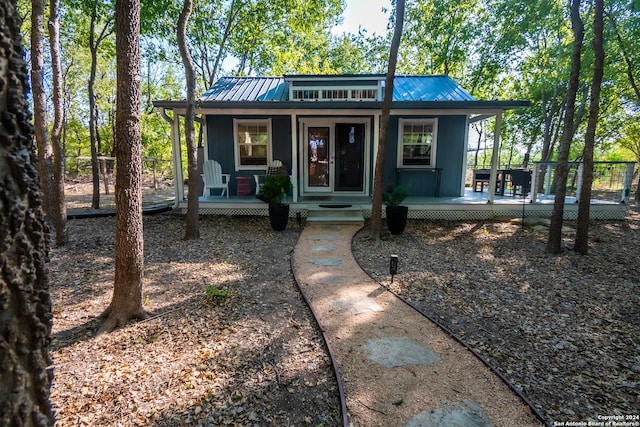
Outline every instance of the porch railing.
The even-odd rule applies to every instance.
[[[594,162],[592,191],[591,200],[613,201],[627,203],[633,183],[635,162]],[[532,191],[532,202],[535,202],[539,195],[549,196],[555,193],[557,162],[533,162],[532,187],[538,191]],[[569,162],[569,172],[567,181],[566,196],[580,198],[584,168],[584,162]]]

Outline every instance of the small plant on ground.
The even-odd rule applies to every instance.
[[[223,304],[226,300],[230,298],[231,294],[229,290],[216,288],[214,285],[209,285],[206,289],[205,293],[213,303],[218,304]]]

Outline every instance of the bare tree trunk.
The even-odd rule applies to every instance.
[[[139,33],[140,29],[140,0],[116,0],[116,37],[117,83],[116,130],[115,136],[116,166],[116,184],[115,199],[116,203],[115,266],[114,291],[111,303],[102,316],[107,317],[99,332],[108,332],[127,323],[131,319],[144,319],[147,315],[142,307],[142,294],[144,259],[143,252],[142,191],[142,150],[140,120],[140,102],[141,98]]]
[[[386,148],[388,140],[388,130],[389,118],[393,95],[393,90],[398,50],[402,34],[404,17],[405,4],[405,0],[398,0],[396,4],[395,27],[390,50],[388,69],[386,77],[384,97],[382,108],[380,124],[380,133],[374,173],[374,182],[372,204],[372,214],[370,228],[370,237],[374,238],[377,244],[380,239],[380,234],[382,227],[382,208],[383,196],[382,198]]]
[[[43,81],[44,67],[44,0],[32,0],[31,27],[31,82],[33,98],[35,137],[38,156],[38,168],[40,176],[40,184],[43,208],[48,221],[52,221],[52,150],[47,133],[47,99]]]
[[[553,254],[561,253],[561,241],[567,178],[568,178],[568,156],[573,136],[574,124],[575,101],[578,89],[582,46],[584,35],[584,27],[580,15],[580,0],[573,0],[571,7],[571,19],[574,36],[571,72],[566,104],[563,138],[559,151],[555,177],[556,187],[554,205],[552,213],[547,246],[548,251]]]
[[[47,369],[51,362],[49,351],[51,327],[51,303],[48,291],[48,276],[46,265],[48,227],[42,209],[37,170],[35,166],[36,156],[33,150],[33,130],[26,97],[28,86],[20,28],[21,20],[16,10],[15,1],[0,2],[0,36],[2,63],[0,70],[0,110],[3,114],[0,129],[0,221],[0,258],[3,264],[0,273],[0,377],[0,426],[34,425],[39,426],[53,425],[54,419],[49,400],[52,371]]]
[[[107,20],[99,35],[96,38],[96,21],[98,20],[97,11],[97,3],[94,2],[91,14],[89,41],[91,56],[91,62],[90,75],[88,83],[89,111],[89,124],[90,136],[92,175],[93,192],[92,195],[92,209],[99,209],[100,205],[100,171],[98,157],[101,153],[98,131],[98,113],[95,92],[95,82],[97,70],[98,50],[100,45],[110,32],[111,19]]]
[[[193,0],[184,0],[183,8],[179,16],[177,31],[177,40],[185,71],[187,91],[185,122],[185,139],[187,147],[188,169],[188,200],[186,221],[185,240],[194,240],[199,238],[199,180],[197,164],[197,149],[195,141],[195,92],[196,78],[195,69],[192,58],[187,45],[186,34],[186,28],[192,9]]]
[[[100,183],[97,141],[97,117],[95,93],[94,89],[96,76],[97,62],[97,46],[95,42],[95,22],[97,18],[96,4],[94,3],[91,18],[89,40],[91,57],[90,76],[88,82],[89,114],[89,125],[92,175],[92,209],[100,209]]]
[[[594,74],[591,91],[588,125],[585,137],[584,158],[584,168],[583,177],[578,214],[576,240],[575,239],[574,250],[582,254],[588,254],[589,219],[590,215],[590,203],[593,178],[593,169],[594,163],[593,154],[595,142],[595,136],[599,112],[599,103],[604,67],[603,24],[604,7],[603,0],[595,0],[594,30],[593,45],[595,57],[594,62]]]
[[[64,117],[62,78],[59,38],[59,23],[58,10],[59,0],[49,0],[49,14],[50,16],[48,24],[50,44],[53,91],[52,95],[54,114],[54,120],[51,132],[51,143],[54,155],[53,172],[54,177],[53,194],[53,216],[56,232],[56,246],[64,245],[67,241],[67,236],[66,205],[64,188],[65,178],[65,154],[63,149],[61,140]]]

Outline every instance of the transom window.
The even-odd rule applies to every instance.
[[[313,87],[315,88],[293,89],[291,92],[292,99],[297,101],[314,100],[322,100],[333,101],[338,100],[342,101],[353,100],[359,100],[374,101],[378,99],[379,91],[378,89],[362,88],[323,88]]]
[[[398,167],[404,168],[419,167],[435,167],[435,158],[437,127],[437,119],[400,119],[399,124]]]
[[[269,159],[271,144],[271,121],[268,119],[234,119],[235,156],[237,169],[255,169],[267,166]]]

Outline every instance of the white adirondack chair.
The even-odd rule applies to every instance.
[[[223,174],[221,166],[216,160],[206,160],[203,165],[203,172],[202,177],[204,181],[203,196],[209,196],[209,189],[221,189],[222,191],[220,195],[222,197],[226,194],[226,198],[229,198],[229,190],[228,186],[230,179],[230,174]]]

